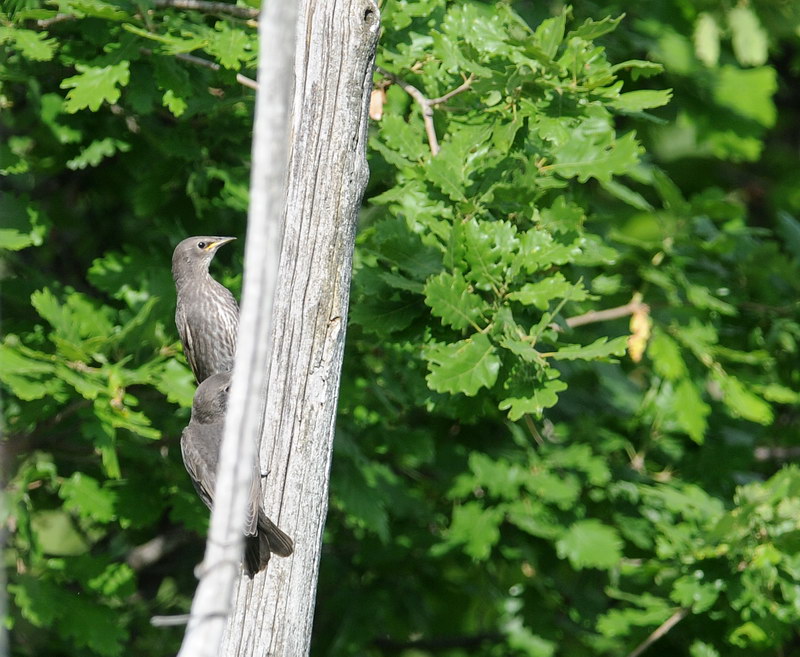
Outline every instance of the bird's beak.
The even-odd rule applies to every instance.
[[[229,242],[236,240],[236,237],[216,237],[206,245],[205,250],[208,251],[216,251],[220,247]]]

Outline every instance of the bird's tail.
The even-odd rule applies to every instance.
[[[290,556],[293,551],[293,540],[279,528],[259,508],[258,525],[258,534],[246,537],[245,554],[245,566],[248,576],[252,578],[257,573],[265,568],[272,553],[282,557]]]

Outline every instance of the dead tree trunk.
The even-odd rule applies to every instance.
[[[263,391],[266,385],[274,322],[273,311],[281,245],[281,221],[285,206],[285,176],[288,158],[291,95],[298,5],[293,0],[281,3],[269,2],[259,25],[260,41],[271,49],[263,48],[259,58],[259,91],[256,102],[248,227],[246,244],[244,286],[236,357],[225,422],[225,434],[221,448],[215,496],[201,578],[193,600],[190,618],[178,657],[217,657],[231,611],[233,592],[240,576],[246,503],[259,434],[264,425]]]
[[[262,469],[269,474],[265,484],[266,512],[295,540],[295,552],[290,558],[272,558],[266,576],[240,580],[225,635],[222,656],[250,656],[301,657],[309,651],[323,530],[327,511],[330,460],[344,342],[352,260],[358,211],[368,177],[365,154],[368,105],[379,25],[378,5],[372,0],[300,0],[297,30],[296,71],[287,190],[287,205],[280,271],[274,306],[272,352],[262,449]]]

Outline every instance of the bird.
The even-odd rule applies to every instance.
[[[216,373],[230,371],[233,367],[236,346],[239,316],[238,305],[230,291],[211,277],[209,273],[210,262],[220,247],[237,238],[213,236],[195,236],[183,240],[175,248],[172,259],[172,273],[177,293],[175,320],[186,358],[198,383]]]
[[[213,374],[199,385],[194,395],[190,421],[182,434],[180,442],[183,461],[197,493],[210,510],[213,505],[216,475],[232,372]],[[257,460],[254,458],[248,501],[245,531],[245,546],[244,567],[250,578],[266,567],[272,553],[282,557],[290,556],[294,550],[292,539],[274,524],[261,507],[261,478]]]

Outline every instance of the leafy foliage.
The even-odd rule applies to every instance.
[[[800,205],[796,177],[798,11],[789,3],[554,4],[432,0],[386,0],[375,81],[383,117],[373,122],[368,155],[372,173],[358,239],[314,649],[320,655],[406,654],[567,656],[628,654],[665,621],[680,619],[647,653],[725,656],[790,653],[797,640],[799,471],[776,462],[791,453],[798,424]],[[181,632],[150,627],[149,616],[187,610],[206,516],[179,462],[178,439],[194,389],[172,325],[174,294],[168,266],[171,247],[187,234],[243,234],[253,94],[235,76],[255,77],[256,35],[245,4],[203,13],[151,2],[15,0],[0,12],[0,118],[6,138],[0,146],[0,257],[4,318],[0,373],[4,397],[7,570],[14,655],[174,654]],[[411,84],[430,100],[440,151],[433,155],[425,113],[396,80]],[[220,272],[241,272],[240,258],[220,253]],[[151,562],[139,548],[155,538],[163,551]]]

